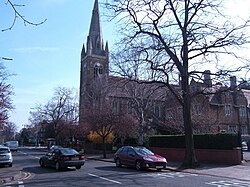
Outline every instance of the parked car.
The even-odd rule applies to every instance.
[[[248,149],[248,147],[247,142],[243,141],[242,144],[242,149],[243,151],[247,151]]]
[[[9,165],[9,167],[12,167],[13,159],[13,157],[9,147],[4,146],[0,145],[0,165]]]
[[[131,166],[136,168],[136,170],[138,170],[150,168],[155,168],[159,171],[166,168],[167,162],[166,158],[163,157],[159,155],[155,154],[151,151],[144,147],[136,147],[128,146],[124,146],[120,148],[119,148],[117,152],[115,154],[114,160],[116,164],[117,167],[121,167],[123,165]]]
[[[43,156],[39,159],[39,163],[41,167],[54,167],[57,169],[55,170],[60,170],[64,168],[71,167],[75,167],[76,169],[80,169],[85,163],[85,159],[84,155],[71,148],[57,148],[50,151]]]
[[[19,144],[18,141],[8,141],[3,144],[8,147],[9,147],[11,151],[18,151]]]

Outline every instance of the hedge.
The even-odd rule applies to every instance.
[[[238,134],[228,133],[219,133],[217,134],[206,134],[194,135],[194,145],[195,149],[214,149],[231,150],[237,147],[241,147]],[[173,148],[185,148],[185,136],[183,135],[157,135],[149,137],[149,146],[152,147]]]

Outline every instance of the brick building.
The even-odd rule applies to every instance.
[[[130,114],[136,117],[146,130],[142,132],[145,132],[150,129],[157,133],[163,133],[171,130],[182,131],[183,127],[182,108],[171,92],[160,84],[140,84],[137,82],[132,82],[124,78],[109,75],[109,53],[108,42],[104,45],[99,15],[98,0],[95,0],[89,32],[87,39],[87,44],[83,46],[81,54],[80,103],[80,123],[83,123],[83,118],[87,110],[96,106],[100,106],[108,102],[112,108],[113,112]],[[194,96],[192,99],[192,119],[195,132],[237,132],[240,128],[243,135],[250,134],[249,122],[250,100],[250,91],[238,89],[235,76],[230,78],[231,86],[227,87],[220,84],[213,85],[208,71],[204,71],[204,79],[201,83],[191,80],[190,87]],[[172,85],[173,89],[180,90],[179,85]]]

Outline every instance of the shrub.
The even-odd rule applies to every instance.
[[[217,149],[230,150],[240,146],[238,135],[239,134],[227,133],[219,133],[217,134],[208,134],[194,135],[194,145],[195,149]],[[183,135],[157,135],[155,136],[151,136],[149,139],[149,146],[152,147],[174,148],[185,148],[185,136]]]

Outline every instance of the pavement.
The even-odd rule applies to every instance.
[[[202,175],[206,175],[220,177],[233,179],[238,180],[250,181],[250,152],[245,152],[244,151],[243,156],[244,159],[240,165],[236,165],[214,164],[201,163],[199,167],[192,169],[180,169],[180,167],[182,163],[181,162],[177,162],[169,161],[167,165],[166,170],[174,171],[178,171]],[[102,155],[86,155],[86,159],[89,159],[102,161],[109,162],[114,162],[114,155],[112,154],[107,154],[107,158],[104,159]]]
[[[211,164],[207,164],[201,163],[199,167],[192,169],[180,169],[181,162],[174,162],[170,161],[168,162],[166,170],[174,171],[178,171],[196,174],[213,176],[227,178],[238,180],[250,181],[250,152],[244,152],[243,157],[244,159],[240,165],[225,165]],[[4,184],[9,183],[13,181],[22,180],[29,177],[29,175],[30,174],[19,171],[14,171],[14,173],[12,169],[10,173],[7,167],[5,168],[0,168],[0,186]],[[100,154],[85,154],[86,161],[87,160],[95,160],[114,163],[114,154],[107,154],[107,157],[105,158]]]

